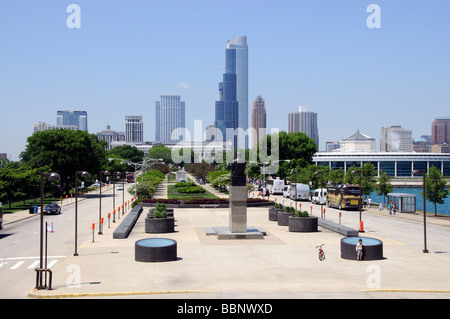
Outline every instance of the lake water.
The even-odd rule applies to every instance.
[[[422,188],[395,188],[392,193],[403,193],[412,194],[416,195],[416,209],[423,211],[423,201]],[[444,204],[437,204],[437,214],[450,215],[450,194],[445,200]],[[374,191],[370,196],[372,200],[372,203],[378,203],[383,202],[383,196],[380,196]],[[427,212],[431,212],[434,213],[435,209],[434,204],[426,200],[426,208]],[[387,202],[387,196],[386,199]]]

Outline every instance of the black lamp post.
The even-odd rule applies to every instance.
[[[316,171],[314,174],[315,176],[320,175],[321,177],[321,186],[320,197],[321,213],[321,218],[323,218],[323,204],[322,200],[323,194],[323,173],[320,171]]]
[[[116,181],[116,177],[120,178],[121,175],[122,177],[122,173],[117,171],[113,172],[114,183],[113,188],[113,211],[115,208],[115,189]]]
[[[43,263],[43,251],[44,231],[43,227],[44,228],[43,210],[44,204],[43,206],[44,196],[44,178],[46,178],[50,181],[53,181],[60,180],[60,176],[56,173],[41,173],[40,176],[40,195],[41,199],[40,226],[40,265],[39,278],[39,282],[36,288],[39,289],[44,289],[46,288],[46,284],[44,285],[42,281],[42,270],[44,270]]]
[[[77,222],[78,224],[77,218],[78,214],[77,210],[78,192],[78,176],[80,176],[84,178],[89,177],[89,173],[85,171],[76,171],[75,174],[75,247],[74,256],[78,256],[77,247]]]
[[[350,173],[354,175],[359,175],[359,189],[360,187],[359,194],[359,212],[360,230],[358,231],[363,232],[364,232],[362,226],[361,228],[362,214],[362,171],[360,170],[355,170]]]
[[[414,170],[413,173],[414,176],[418,176],[422,175],[423,177],[423,214],[424,234],[424,246],[423,253],[428,253],[426,235],[426,188],[425,190],[426,182],[426,170]]]
[[[102,191],[102,175],[109,176],[110,174],[110,172],[108,171],[100,171],[99,176],[100,186],[99,201],[99,230],[98,234],[102,235],[102,231],[100,226],[101,222],[101,203],[102,195],[101,197]]]

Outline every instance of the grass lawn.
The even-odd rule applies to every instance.
[[[2,203],[3,213],[6,214],[13,213],[17,211],[28,210],[31,205],[34,206],[36,205],[40,207],[40,198],[35,199],[37,200],[26,200],[25,203],[22,201],[18,202],[14,202],[11,204],[11,208],[9,208],[9,203]],[[60,203],[60,199],[58,198],[44,198],[44,207],[46,204],[55,203]]]

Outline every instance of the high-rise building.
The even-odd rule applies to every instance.
[[[253,101],[252,118],[252,147],[255,148],[259,142],[262,137],[266,134],[266,116],[265,101],[260,95]]]
[[[160,95],[160,101],[156,101],[155,124],[155,138],[156,142],[165,143],[178,142],[182,140],[182,135],[175,132],[176,137],[171,134],[176,130],[185,129],[185,102],[181,101],[181,97],[178,95]]]
[[[449,145],[450,143],[450,117],[442,117],[434,119],[436,120],[432,122],[432,145]]]
[[[380,146],[380,152],[412,152],[413,139],[412,138],[412,131],[401,127],[402,126],[393,126],[389,127],[382,127],[381,131]]]
[[[228,40],[227,47],[225,51],[225,72],[223,75],[223,81],[219,85],[220,100],[215,103],[215,126],[222,134],[223,141],[232,141],[234,147],[239,147],[248,148],[248,138],[247,134],[248,126],[248,55],[247,38],[243,36]],[[237,132],[236,128],[242,128]],[[228,135],[232,133],[233,137]],[[234,135],[238,133],[239,136]]]
[[[317,146],[317,149],[319,149],[319,137],[318,130],[317,113],[312,112],[308,111],[306,106],[299,106],[299,112],[292,112],[288,114],[288,133],[297,132],[302,132],[308,135],[310,138],[314,140]]]
[[[243,129],[244,132],[247,131],[249,125],[248,114],[248,53],[247,36],[238,36],[240,37],[235,37],[228,41],[227,48],[236,50],[236,99],[238,103],[238,127]],[[248,149],[248,137],[246,133],[245,138],[245,148]]]
[[[77,126],[79,131],[80,130],[88,132],[87,121],[87,112],[85,111],[57,111],[57,115],[56,124],[58,126],[66,126],[68,125],[73,126]]]
[[[229,133],[234,133],[238,126],[238,105],[236,91],[236,81],[237,77],[236,72],[236,50],[227,48],[225,52],[225,58],[226,62],[225,67],[225,72],[223,75],[223,82],[219,83],[219,88],[220,100],[215,102],[215,127],[219,130],[222,135],[222,139],[224,142],[232,139],[234,147],[237,143],[237,140],[235,136],[231,137]]]
[[[125,116],[125,141],[128,142],[142,142],[143,140],[143,120],[142,122],[143,117],[142,116],[132,115],[128,115],[130,116]]]
[[[105,130],[102,131],[97,133],[97,138],[98,136],[99,140],[103,140],[107,142],[108,146],[107,145],[107,150],[110,150],[112,147],[112,142],[120,142],[125,141],[125,133],[123,132],[119,132],[112,130],[111,129],[110,125],[107,125]]]

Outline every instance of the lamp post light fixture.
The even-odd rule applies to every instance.
[[[77,247],[77,226],[78,222],[77,218],[78,214],[77,208],[78,196],[78,176],[85,178],[89,177],[89,173],[85,171],[76,171],[75,174],[75,250],[73,255],[76,256],[78,256]]]
[[[113,172],[113,179],[114,183],[113,188],[113,211],[115,208],[115,189],[116,181],[116,177],[119,178],[122,176],[122,173],[118,171],[114,171],[116,172]]]
[[[423,177],[423,212],[424,240],[424,248],[422,252],[424,253],[428,253],[429,252],[427,248],[426,229],[426,182],[426,170],[414,170],[413,172],[413,176],[418,176],[422,175]]]
[[[321,179],[321,184],[320,199],[319,199],[321,207],[321,218],[323,218],[323,207],[322,198],[324,194],[323,193],[323,173],[320,171],[316,171],[314,174],[315,176],[320,175]]]
[[[46,282],[44,286],[42,279],[42,271],[44,270],[43,261],[43,255],[44,227],[43,211],[44,191],[44,179],[46,178],[50,181],[55,181],[60,180],[60,178],[59,174],[55,173],[41,173],[40,176],[40,196],[41,201],[40,224],[40,262],[39,277],[39,281],[36,288],[39,289],[45,289],[46,287]]]
[[[354,175],[359,175],[359,189],[360,187],[359,194],[360,192],[359,197],[359,218],[360,224],[361,226],[362,216],[362,171],[360,170],[355,170],[350,173]],[[360,232],[364,232],[363,231],[360,225]]]
[[[99,230],[98,234],[101,235],[102,235],[102,231],[100,226],[101,222],[101,203],[102,195],[101,197],[102,191],[102,175],[107,176],[111,175],[109,171],[100,171],[99,176],[100,185],[99,200]]]

